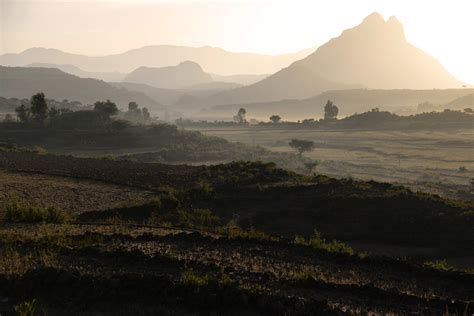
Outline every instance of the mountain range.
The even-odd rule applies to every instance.
[[[213,47],[194,47],[163,45],[156,45],[130,50],[123,53],[103,56],[89,56],[67,53],[56,49],[46,48],[32,48],[16,54],[5,54],[0,56],[0,64],[6,66],[26,66],[33,63],[43,63],[62,65],[73,65],[85,71],[92,72],[115,72],[128,73],[142,66],[153,67],[163,67],[175,65],[187,60],[196,62],[208,72],[223,75],[248,74],[269,74],[277,71],[293,62],[309,55],[315,48],[306,49],[296,53],[280,55],[268,55],[249,53],[236,53]]]
[[[221,90],[229,88],[235,88],[241,85],[247,85],[252,84],[261,80],[268,76],[268,74],[248,74],[226,75],[221,75],[209,73],[212,79],[211,83],[206,81],[204,86],[201,84],[194,88],[202,89]],[[73,65],[67,64],[34,63],[26,65],[26,67],[55,68],[67,73],[83,78],[94,78],[109,82],[122,82],[127,77],[127,73],[113,72],[92,72],[83,70]],[[147,67],[140,67],[131,72],[133,73],[142,68],[151,69],[158,69],[172,67],[174,66],[168,66],[166,67],[157,68]],[[226,85],[222,83],[228,83],[231,85]]]
[[[283,114],[307,110],[309,114],[315,114],[312,103],[319,98],[334,97],[343,109],[341,113],[350,114],[383,105],[390,106],[413,106],[426,101],[439,104],[445,104],[464,95],[447,93],[428,93],[434,89],[461,88],[464,84],[455,78],[435,59],[406,41],[402,24],[393,16],[386,21],[378,12],[367,16],[357,27],[346,30],[311,53],[304,51],[297,54],[277,56],[227,52],[221,49],[209,47],[149,46],[119,54],[97,57],[70,54],[51,49],[33,48],[18,54],[7,54],[0,56],[1,64],[28,65],[32,68],[1,68],[2,85],[0,95],[6,97],[29,97],[33,92],[44,91],[51,98],[65,98],[88,102],[109,98],[122,105],[132,101],[157,109],[164,105],[171,109],[178,109],[193,112],[212,107],[216,111],[247,105],[257,112],[272,113],[277,110]],[[91,77],[117,82],[111,83],[87,78]],[[436,95],[443,101],[430,98]],[[47,68],[60,68],[63,72]],[[393,93],[383,92],[394,89]]]

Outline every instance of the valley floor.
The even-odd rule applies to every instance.
[[[405,131],[315,130],[274,129],[268,128],[251,127],[243,128],[199,129],[203,133],[224,138],[230,141],[263,146],[273,151],[284,152],[293,151],[287,144],[292,139],[303,139],[315,141],[316,149],[304,155],[319,162],[315,172],[330,176],[379,181],[406,185],[416,190],[438,194],[449,197],[474,200],[474,194],[470,185],[470,179],[474,178],[474,130],[436,131]]]

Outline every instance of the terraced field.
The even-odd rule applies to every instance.
[[[448,200],[384,183],[334,179],[322,176],[307,177],[277,168],[272,164],[242,162],[211,166],[169,165],[39,154],[28,152],[2,152],[0,156],[0,200],[5,202],[12,196],[39,205],[60,207],[73,217],[68,223],[32,223],[4,222],[0,224],[0,314],[14,314],[14,309],[34,305],[37,315],[361,315],[469,315],[474,312],[474,275],[448,267],[454,257],[463,257],[466,269],[474,267],[470,256],[474,239],[472,216],[474,207],[471,202]],[[411,249],[409,258],[378,256],[376,250],[380,245],[397,248],[404,247]],[[310,242],[313,229],[319,230],[326,239]],[[363,244],[354,250],[332,239],[341,240],[350,245]],[[416,249],[434,248],[429,254],[419,254]],[[450,256],[448,263],[433,261]],[[0,209],[6,209],[5,203],[0,203]],[[357,252],[364,247],[367,252]]]
[[[2,229],[0,247],[2,254],[0,276],[1,312],[10,312],[13,305],[36,298],[38,310],[48,315],[58,314],[81,315],[92,313],[96,315],[150,315],[158,313],[187,315],[212,313],[216,314],[321,315],[387,315],[447,315],[468,315],[474,311],[468,302],[474,300],[474,276],[456,272],[443,272],[413,263],[381,257],[364,257],[329,253],[309,247],[295,244],[290,240],[275,241],[235,237],[169,228],[117,225],[69,225],[11,226]],[[26,266],[17,266],[15,271],[6,271],[5,266],[24,261]]]

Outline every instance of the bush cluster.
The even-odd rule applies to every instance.
[[[53,206],[43,207],[34,205],[28,202],[22,202],[18,200],[14,199],[7,202],[5,207],[6,209],[6,214],[5,218],[6,222],[27,222],[32,223],[36,222],[57,223],[65,223],[71,220],[71,217],[68,213],[61,209]]]
[[[349,246],[343,243],[336,240],[328,241],[322,237],[321,233],[316,230],[315,229],[313,237],[306,239],[304,237],[298,236],[295,237],[295,243],[298,244],[310,246],[319,249],[324,250],[328,252],[335,253],[349,254],[350,255],[354,254],[354,250]]]

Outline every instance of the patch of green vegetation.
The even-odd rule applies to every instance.
[[[327,241],[326,239],[322,237],[321,233],[315,230],[313,236],[308,239],[303,238],[305,237],[297,236],[295,238],[295,243],[302,245],[310,246],[314,248],[324,250],[333,253],[340,253],[344,254],[353,255],[354,251],[352,248],[345,244],[336,240]]]
[[[180,279],[182,284],[189,285],[199,287],[205,286],[209,284],[209,279],[207,275],[201,275],[197,273],[193,270],[188,268],[184,270],[181,274],[181,278]]]
[[[35,311],[35,308],[36,300],[34,299],[30,301],[26,301],[19,304],[14,307],[15,311],[16,312],[18,316],[33,316]]]
[[[318,267],[311,266],[313,267],[307,267],[300,271],[295,272],[292,276],[292,279],[297,280],[304,280],[302,281],[309,280],[316,280],[321,279],[322,273],[321,269]]]
[[[217,185],[229,185],[233,186],[238,185],[245,185],[260,184],[274,182],[287,181],[291,179],[297,179],[302,178],[293,172],[284,169],[278,168],[276,164],[271,162],[267,163],[259,161],[234,161],[230,163],[214,165],[204,167],[202,174],[203,177],[208,179]]]
[[[7,247],[0,249],[0,273],[6,275],[23,275],[29,270],[33,263],[33,259],[31,254],[23,254],[16,250],[10,247]]]
[[[426,262],[425,265],[432,268],[442,271],[453,271],[454,269],[453,267],[448,264],[446,260],[438,260],[434,261]]]
[[[35,222],[58,223],[65,223],[70,221],[71,217],[68,213],[63,210],[53,206],[43,207],[34,205],[28,202],[23,202],[16,199],[12,199],[6,203],[5,207],[6,211],[5,220],[7,222],[12,222],[16,223],[21,222],[35,223]]]
[[[219,218],[208,209],[198,208],[185,208],[182,202],[182,198],[174,188],[161,188],[159,195],[148,204],[151,209],[151,214],[149,220],[152,223],[170,223],[171,225],[183,227],[204,229],[205,228],[219,225]],[[211,192],[203,192],[207,196]]]
[[[235,284],[236,282],[230,275],[225,273],[222,270],[219,276],[218,275],[217,281],[218,285],[222,287],[227,287]]]
[[[261,231],[255,230],[252,226],[248,229],[244,229],[237,225],[237,223],[232,219],[227,225],[218,228],[214,230],[214,231],[227,237],[233,239],[239,238],[248,239],[253,239],[263,241],[278,241],[279,238],[266,233]]]

